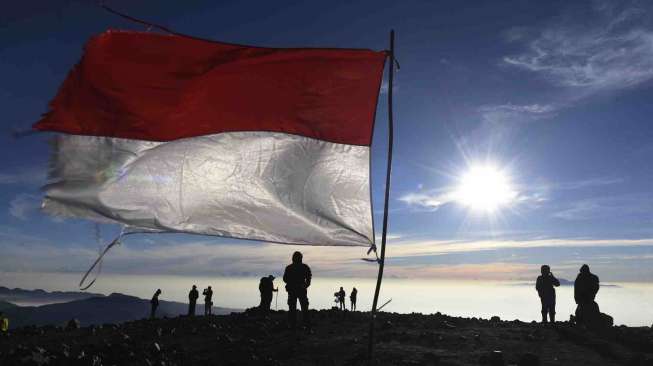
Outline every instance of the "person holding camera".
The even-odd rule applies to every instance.
[[[333,294],[336,297],[338,305],[340,310],[344,310],[346,309],[345,302],[346,294],[343,288],[344,287],[340,287],[340,290]]]
[[[541,265],[541,275],[537,278],[536,285],[536,289],[541,300],[541,305],[542,323],[547,323],[547,314],[548,314],[550,323],[555,323],[555,312],[556,294],[555,287],[561,286],[559,280],[552,274],[548,265]]]
[[[208,286],[208,288],[204,289],[202,294],[204,295],[205,306],[204,315],[211,315],[212,313],[212,308],[213,304],[212,300],[213,292],[211,286]]]

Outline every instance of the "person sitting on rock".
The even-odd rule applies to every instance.
[[[5,317],[3,312],[0,312],[0,333],[5,334],[8,332],[9,328],[9,319],[6,317]]]
[[[340,287],[340,290],[333,295],[336,296],[338,304],[340,310],[345,310],[345,302],[346,294],[343,288],[344,287]]]
[[[188,316],[194,316],[195,314],[195,309],[197,300],[199,296],[199,294],[196,285],[193,285],[191,290],[188,295],[189,299],[189,305]]]
[[[267,315],[269,313],[273,296],[273,292],[277,292],[278,288],[274,288],[274,282],[275,277],[272,275],[260,278],[259,288],[260,294],[260,302],[259,309],[263,315]]]
[[[541,300],[541,305],[542,323],[547,323],[547,313],[549,316],[550,323],[555,323],[555,312],[556,294],[555,287],[561,286],[559,280],[552,274],[548,265],[541,265],[541,274],[536,281],[536,289]]]
[[[574,298],[577,305],[576,313],[576,321],[578,324],[582,324],[590,326],[595,325],[599,321],[601,316],[598,304],[595,302],[595,298],[600,286],[598,277],[590,272],[590,267],[585,263],[580,269],[580,271],[574,283]]]
[[[150,318],[153,319],[156,317],[156,311],[159,305],[159,295],[163,292],[159,289],[157,289],[152,298],[150,301],[151,305],[151,311]]]
[[[205,304],[204,315],[211,315],[212,313],[212,308],[213,304],[212,300],[213,292],[211,286],[208,286],[208,288],[204,289],[203,292]]]
[[[351,311],[356,311],[357,292],[358,292],[356,288],[354,287],[351,292],[350,295],[350,301]]]
[[[292,255],[292,263],[285,268],[283,279],[286,284],[286,290],[288,294],[288,301],[289,311],[288,313],[289,325],[294,329],[296,325],[297,300],[299,300],[303,315],[303,322],[306,327],[310,327],[309,310],[308,311],[309,302],[307,296],[307,288],[311,285],[312,274],[309,266],[302,262],[303,256],[301,252],[297,251]]]

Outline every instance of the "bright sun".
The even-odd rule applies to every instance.
[[[516,198],[517,194],[511,186],[508,175],[503,171],[491,165],[479,165],[470,167],[468,171],[461,177],[459,185],[454,193],[454,199],[458,202],[466,206],[475,211],[480,211],[490,213],[497,211],[499,208],[509,204]]]

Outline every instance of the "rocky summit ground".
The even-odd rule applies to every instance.
[[[286,329],[286,312],[274,312],[265,320],[252,311],[222,316],[144,320],[66,330],[61,327],[29,327],[15,330],[8,336],[0,337],[0,366],[23,365],[278,365],[364,365],[366,360],[369,313],[324,310],[313,312],[314,327],[312,331],[301,330],[296,332]],[[589,333],[566,323],[550,326],[512,321],[472,319],[435,315],[380,313],[377,320],[375,364],[382,365],[653,365],[653,331],[647,327],[636,328],[614,327],[601,334]]]

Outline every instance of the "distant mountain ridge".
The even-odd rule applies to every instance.
[[[0,286],[0,301],[9,302],[18,305],[32,305],[49,304],[67,302],[95,297],[104,297],[105,295],[96,293],[84,292],[74,292],[70,291],[62,292],[58,291],[48,292],[41,289],[29,290],[18,288],[11,289],[6,287]]]
[[[18,306],[14,304],[9,302],[1,301],[0,302],[0,311],[4,311],[7,309],[14,308]]]
[[[65,302],[54,303],[38,306],[17,306],[0,298],[0,309],[10,320],[10,329],[31,325],[42,326],[47,325],[62,326],[72,319],[78,319],[82,326],[97,325],[108,323],[119,323],[147,318],[150,312],[150,300],[117,293],[107,296],[100,294],[72,293],[51,293],[41,290],[29,290],[15,289],[10,291],[14,294],[22,294],[25,299],[28,294],[34,293],[41,298],[51,298],[50,294],[67,294],[56,298],[60,299],[69,296],[74,297],[80,294],[87,294],[86,298]],[[157,313],[157,317],[174,317],[187,314],[188,310],[188,304],[161,300]],[[239,309],[213,307],[213,314],[222,315],[242,311]],[[196,314],[203,314],[204,304],[199,302],[196,306]]]

